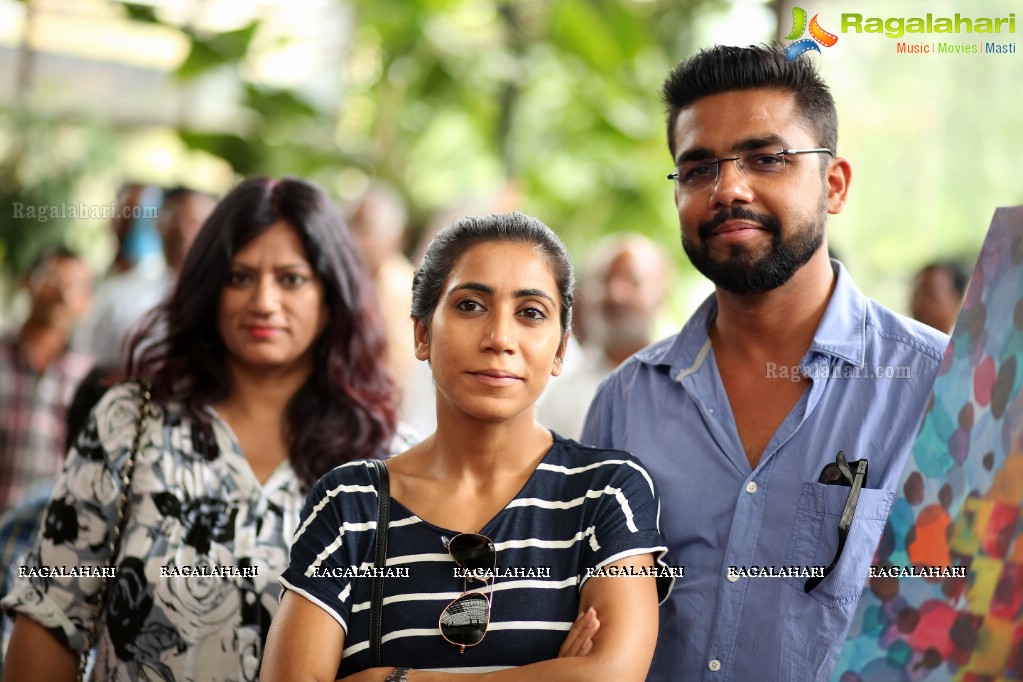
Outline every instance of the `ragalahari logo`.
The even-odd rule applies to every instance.
[[[801,55],[811,50],[821,52],[818,44],[828,47],[834,46],[838,40],[838,36],[823,29],[818,22],[819,15],[815,15],[809,23],[809,31],[811,38],[799,39],[807,29],[807,13],[801,7],[794,7],[792,11],[792,29],[785,40],[797,40],[786,48],[786,56],[789,63],[793,62]]]

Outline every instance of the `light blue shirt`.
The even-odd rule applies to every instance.
[[[649,681],[803,681],[829,678],[866,578],[904,464],[922,416],[949,337],[888,310],[861,294],[840,262],[831,261],[838,280],[812,343],[797,369],[765,366],[765,372],[781,381],[802,373],[813,381],[772,436],[755,470],[747,462],[707,331],[718,310],[714,295],[706,300],[680,332],[637,353],[604,381],[589,411],[581,441],[602,447],[628,450],[638,456],[653,477],[662,501],[661,527],[669,548],[666,564],[685,566],[685,575],[660,611],[660,632]],[[827,566],[838,546],[838,524],[850,487],[817,483],[821,471],[841,449],[849,461],[867,458],[870,467],[841,559],[831,574],[809,594],[804,593],[805,577],[729,577],[729,567]]]

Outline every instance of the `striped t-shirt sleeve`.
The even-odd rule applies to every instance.
[[[347,634],[352,604],[352,578],[344,577],[346,568],[371,568],[373,544],[375,537],[377,497],[377,476],[372,462],[356,461],[336,468],[321,478],[308,495],[292,545],[289,566],[279,579],[283,586],[300,594],[322,608],[335,619]],[[336,499],[340,494],[348,497],[348,509],[354,503],[361,513],[349,521],[340,517],[342,506]]]
[[[603,487],[586,493],[596,497],[592,526],[585,531],[589,533],[588,544],[582,555],[581,581],[585,585],[588,569],[596,569],[622,559],[643,554],[654,554],[658,564],[663,566],[662,560],[667,548],[659,529],[659,501],[649,474],[634,458],[624,453],[618,453],[622,459],[612,458],[602,461],[603,466],[614,465],[614,474],[603,482]],[[673,581],[658,577],[658,591],[661,600],[665,599]]]

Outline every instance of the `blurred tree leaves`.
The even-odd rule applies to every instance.
[[[343,188],[348,168],[383,179],[403,189],[409,199],[415,228],[423,231],[437,212],[519,207],[537,215],[557,229],[573,247],[584,248],[601,234],[624,229],[675,239],[670,192],[663,178],[667,164],[658,91],[666,71],[692,46],[691,16],[714,0],[558,0],[353,0],[354,28],[345,75],[346,96],[339,111],[320,111],[295,90],[271,90],[244,82],[241,104],[252,114],[250,124],[229,132],[181,130],[185,144],[225,158],[240,175],[296,173],[314,178],[330,189]],[[192,48],[176,74],[187,82],[243,61],[259,25],[251,24],[239,30],[206,38],[188,30]],[[521,197],[495,206],[493,196]]]
[[[714,0],[350,0],[354,21],[346,62],[338,66],[346,93],[339,110],[326,110],[299,89],[276,89],[250,80],[245,67],[262,24],[257,19],[233,31],[209,34],[188,27],[167,24],[150,4],[118,3],[131,21],[169,26],[188,38],[189,51],[173,75],[184,92],[202,79],[230,77],[240,84],[237,104],[244,117],[228,130],[212,128],[183,114],[178,132],[186,146],[223,158],[239,176],[299,174],[318,181],[334,194],[344,193],[354,170],[361,176],[376,176],[400,187],[409,199],[415,229],[424,230],[437,211],[521,208],[540,217],[561,233],[571,247],[586,249],[603,232],[633,230],[675,240],[670,191],[663,177],[668,165],[658,91],[666,71],[692,48],[691,18]],[[4,199],[40,196],[51,202],[74,194],[75,175],[90,173],[88,166],[64,169],[58,165],[28,186],[19,167],[28,156],[7,156],[2,167]],[[44,238],[20,239],[7,231],[0,238],[22,263]],[[45,240],[56,237],[57,226],[45,227]],[[518,197],[495,205],[493,196]],[[30,152],[46,159],[45,149]]]
[[[0,252],[3,256],[3,275],[10,279],[24,272],[42,250],[51,245],[63,242],[68,228],[74,219],[66,217],[70,212],[63,207],[72,204],[76,188],[82,178],[110,167],[113,162],[113,141],[108,130],[95,122],[88,132],[76,121],[59,118],[47,118],[21,108],[0,111],[0,128],[19,131],[7,148],[0,151],[0,208],[3,218],[0,222]],[[55,211],[57,215],[51,218],[51,211]]]
[[[185,60],[178,68],[174,75],[183,80],[189,80],[224,65],[235,66],[245,58],[254,35],[260,23],[255,21],[240,29],[205,36],[185,27],[184,32],[191,40],[190,50]]]
[[[152,23],[161,23],[157,17],[153,6],[127,2],[122,4],[128,15],[132,20],[141,22]]]
[[[548,222],[573,246],[583,251],[598,235],[619,229],[674,236],[670,190],[663,179],[668,164],[658,92],[665,73],[692,46],[689,18],[712,2],[685,2],[588,0],[467,2],[428,0],[355,0],[358,24],[352,53],[380,64],[361,82],[355,73],[340,123],[342,147],[364,156],[368,168],[406,190],[421,223],[434,211],[461,204],[486,209],[479,200],[511,182],[522,197],[521,207]]]
[[[351,199],[368,177],[379,177],[401,188],[409,200],[415,230],[426,231],[434,217],[452,211],[522,208],[558,230],[575,254],[582,255],[603,233],[633,229],[672,245],[678,238],[670,187],[660,87],[669,68],[696,49],[695,26],[713,12],[720,19],[736,6],[723,0],[346,0],[352,23],[334,28],[345,56],[321,75],[344,89],[339,105],[302,87],[274,88],[251,80],[256,49],[269,26],[254,20],[235,30],[213,34],[167,23],[151,4],[111,2],[131,21],[165,26],[188,39],[186,56],[167,83],[185,95],[176,131],[186,146],[224,159],[239,176],[297,174],[317,181],[335,196]],[[838,101],[844,147],[856,155],[857,178],[848,208],[833,221],[833,242],[856,270],[874,275],[898,271],[939,251],[970,251],[992,205],[1020,202],[1012,164],[1020,145],[1018,68],[988,59],[898,61],[863,38],[853,48],[820,61]],[[63,236],[61,221],[27,223],[8,220],[12,202],[52,204],[70,200],[83,180],[110,172],[123,136],[102,126],[89,131],[95,142],[81,140],[85,122],[53,118],[40,111],[0,110],[0,126],[10,138],[0,152],[0,249],[5,273],[30,261],[41,246]],[[187,96],[223,86],[231,90],[237,120],[219,127],[202,118]],[[786,21],[791,1],[774,0],[768,6]],[[875,294],[878,276],[863,279]],[[967,83],[971,97],[954,96]],[[688,271],[680,249],[671,250]]]

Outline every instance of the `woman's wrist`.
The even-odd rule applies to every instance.
[[[384,682],[409,682],[409,674],[413,670],[410,668],[397,667],[386,677]]]

